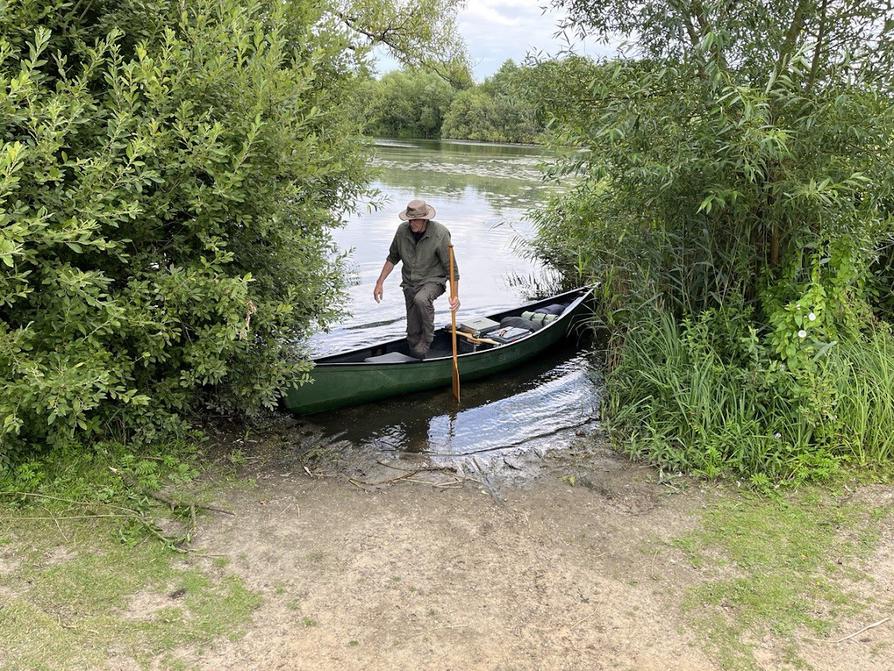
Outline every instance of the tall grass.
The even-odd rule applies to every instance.
[[[840,439],[845,446],[849,455],[858,465],[867,465],[889,461],[894,457],[894,338],[886,331],[880,331],[865,340],[844,345],[835,356],[838,373],[835,377],[836,393],[839,400],[839,416],[844,424]]]
[[[696,319],[679,323],[667,313],[657,313],[653,319],[643,320],[629,331],[621,348],[618,366],[608,374],[608,419],[618,447],[667,469],[695,472],[709,477],[728,476],[747,479],[760,486],[771,482],[822,479],[837,471],[843,464],[874,465],[891,459],[894,442],[894,336],[882,329],[830,349],[811,374],[782,367],[752,331],[749,335],[725,331],[723,314],[709,310]]]

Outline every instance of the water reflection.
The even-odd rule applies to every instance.
[[[547,196],[541,178],[543,168],[554,156],[535,146],[496,145],[480,143],[443,141],[419,141],[416,146],[403,143],[398,147],[389,144],[379,145],[374,165],[379,169],[379,185],[431,194],[430,199],[438,196],[463,200],[472,197],[482,198],[492,209],[517,208],[526,209],[542,202]]]
[[[424,453],[431,457],[450,457],[526,451],[539,446],[565,445],[575,429],[592,425],[599,407],[599,374],[589,366],[589,358],[572,342],[545,355],[540,360],[522,365],[511,372],[492,379],[466,383],[462,387],[462,402],[457,408],[448,389],[427,392],[315,416],[314,421],[330,433],[344,433],[344,437],[360,446],[386,452]]]

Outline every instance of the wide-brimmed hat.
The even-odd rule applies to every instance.
[[[435,208],[429,205],[423,200],[416,199],[409,202],[405,210],[399,213],[399,218],[404,221],[415,219],[424,219],[429,220],[433,219],[436,213]]]

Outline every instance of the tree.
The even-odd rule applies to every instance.
[[[465,45],[455,26],[455,16],[465,0],[394,0],[334,0],[332,12],[355,34],[367,40],[367,45],[381,44],[387,47],[395,58],[412,70],[421,69],[436,73],[455,88],[463,89],[472,84]]]
[[[371,134],[386,137],[415,138],[436,138],[440,136],[443,118],[454,96],[454,89],[438,75],[424,70],[408,69],[389,73],[382,77],[371,93],[367,108],[368,121],[367,132]]]
[[[497,141],[496,130],[494,126],[494,120],[496,113],[494,99],[479,87],[461,92],[457,95],[446,114],[442,130],[443,136],[448,138],[465,139],[484,141]]]
[[[580,148],[555,173],[576,178],[576,187],[540,217],[540,253],[601,283],[601,315],[619,337],[609,378],[610,413],[636,450],[673,468],[689,467],[712,476],[725,471],[766,485],[768,477],[790,479],[828,475],[842,460],[891,459],[888,438],[894,422],[875,434],[862,429],[859,407],[884,418],[888,404],[873,392],[877,371],[889,368],[894,342],[873,316],[873,262],[892,237],[891,196],[894,185],[891,27],[894,21],[889,2],[788,0],[775,3],[735,3],[706,0],[554,2],[570,12],[570,28],[603,36],[619,32],[637,43],[635,55],[585,69],[572,62],[564,77],[540,78],[560,144]]]
[[[509,58],[497,72],[480,86],[463,92],[456,96],[445,118],[442,134],[446,137],[498,142],[534,142],[543,129],[536,121],[534,107],[529,96],[531,92],[523,85],[528,73],[527,68],[520,68]]]
[[[862,77],[890,84],[894,75],[892,50],[894,11],[885,0],[783,0],[778,2],[738,3],[709,0],[613,0],[597,3],[586,0],[552,0],[552,4],[568,12],[564,28],[580,35],[595,34],[604,38],[619,34],[635,39],[638,49],[645,58],[678,62],[695,60],[714,72],[712,66],[742,74],[756,84],[776,76],[798,58],[806,60],[805,83],[811,86],[824,76],[847,76],[848,71],[859,70]]]
[[[675,251],[670,256],[646,241],[647,256],[675,278],[660,288],[661,294],[683,311],[716,304],[732,291],[754,300],[769,275],[778,278],[802,257],[802,250],[848,237],[857,242],[854,253],[867,256],[883,231],[893,172],[886,152],[891,136],[891,42],[884,27],[892,18],[885,2],[791,2],[743,5],[720,2],[569,2],[561,2],[581,31],[636,33],[644,59],[619,61],[588,74],[584,83],[558,82],[552,86],[555,113],[567,132],[566,140],[589,147],[589,153],[568,168],[608,181],[599,205],[612,220],[629,222],[632,230],[659,229]],[[700,264],[710,256],[711,267]]]
[[[208,407],[240,415],[274,403],[288,386],[303,381],[310,366],[300,347],[308,333],[334,319],[344,280],[329,235],[368,179],[357,119],[351,112],[358,72],[364,72],[369,47],[326,5],[308,0],[197,0],[185,4],[172,0],[51,2],[12,3],[0,13],[0,125],[3,141],[0,153],[0,424],[0,462],[12,446],[58,445],[109,436],[143,441],[179,427],[191,412]],[[441,24],[430,16],[433,37]]]

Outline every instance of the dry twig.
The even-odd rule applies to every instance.
[[[140,514],[132,509],[109,503],[97,501],[80,501],[54,496],[28,492],[6,491],[8,492],[0,492],[0,495],[9,495],[43,499],[66,503],[74,505],[88,506],[100,505],[134,514]]]
[[[883,619],[871,624],[867,625],[855,632],[844,637],[831,641],[831,643],[839,643],[850,639],[855,637],[864,632],[882,625],[889,621],[892,618],[888,617],[883,618]]]
[[[423,472],[450,471],[456,473],[456,467],[450,466],[432,466],[409,469],[396,466],[392,464],[379,460],[377,460],[377,464],[396,470],[416,474]]]

